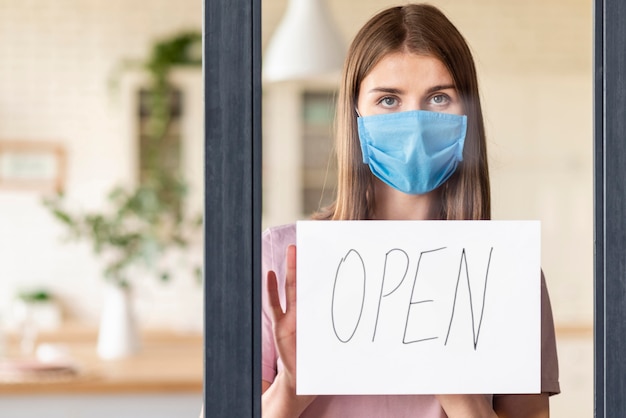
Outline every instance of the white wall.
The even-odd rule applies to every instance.
[[[65,146],[68,157],[66,192],[68,200],[75,208],[92,209],[102,206],[107,191],[116,184],[133,182],[135,177],[134,140],[128,122],[128,91],[111,89],[108,84],[112,71],[125,59],[145,59],[154,40],[188,29],[200,30],[202,26],[202,2],[198,0],[171,1],[167,0],[57,0],[53,2],[27,1],[0,1],[0,140],[30,140],[59,142]],[[99,315],[103,282],[99,263],[84,243],[63,244],[59,241],[64,232],[41,205],[42,194],[37,192],[0,190],[0,310],[7,318],[10,301],[17,290],[45,285],[60,297],[71,316],[90,322],[96,321]],[[200,331],[202,318],[202,293],[191,277],[177,277],[168,289],[147,278],[141,279],[138,307],[147,323],[167,325],[169,319]],[[201,202],[202,166],[202,79],[200,69],[185,79],[194,89],[188,96],[188,107],[195,117],[195,125],[187,126],[187,158],[194,158],[185,162],[193,168],[196,193],[193,199],[196,206]],[[201,260],[201,248],[192,249]],[[122,73],[122,84],[130,75]]]

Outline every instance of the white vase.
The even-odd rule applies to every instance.
[[[97,352],[100,358],[108,360],[123,358],[130,356],[138,352],[140,347],[138,331],[129,288],[116,285],[109,285],[106,289],[103,309],[100,324],[97,346]]]

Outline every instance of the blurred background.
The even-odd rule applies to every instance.
[[[56,0],[51,2],[0,0],[0,331],[0,407],[3,416],[20,417],[48,416],[75,417],[198,416],[202,397],[202,338],[203,296],[201,279],[203,251],[201,220],[203,200],[203,85],[201,65],[202,0],[129,0]]]
[[[533,0],[521,2],[492,0],[455,1],[436,0],[430,3],[442,9],[468,41],[477,65],[485,118],[492,185],[493,218],[505,220],[540,219],[542,226],[542,266],[546,276],[555,318],[560,364],[561,394],[551,399],[552,417],[587,417],[593,414],[593,297],[592,94],[592,3],[588,0]],[[287,223],[303,218],[333,199],[335,172],[331,159],[333,111],[339,76],[336,55],[343,52],[362,24],[379,10],[404,2],[377,0],[308,1],[304,0],[263,0],[264,92],[264,124],[263,219],[265,226]],[[323,48],[314,43],[304,45],[303,33],[317,28],[331,44]],[[293,62],[318,63],[317,71],[300,68]],[[301,14],[317,18],[298,20]]]
[[[3,307],[16,292],[45,287],[54,292],[64,304],[67,316],[87,321],[97,320],[101,289],[105,282],[101,276],[107,261],[93,255],[90,237],[67,241],[68,230],[42,202],[59,191],[64,191],[64,207],[73,214],[105,214],[118,208],[107,196],[118,185],[132,191],[138,186],[143,156],[141,137],[146,136],[145,117],[145,91],[151,87],[151,74],[141,66],[150,60],[154,47],[161,42],[167,42],[190,30],[201,31],[201,2],[188,1],[175,7],[166,1],[147,2],[140,0],[109,2],[93,0],[63,0],[48,2],[1,0],[0,7],[0,140],[5,144],[1,150],[2,176],[0,180],[0,258],[1,293]],[[202,168],[203,127],[202,116],[202,78],[200,65],[179,66],[175,65],[169,77],[177,89],[177,101],[169,110],[177,114],[169,132],[181,162],[163,170],[180,170],[189,183],[190,192],[185,198],[183,210],[202,212]],[[158,310],[146,307],[148,316],[163,313],[167,321],[175,321],[184,316],[194,323],[178,325],[202,329],[196,313],[183,313],[190,303],[181,303],[176,309],[177,319],[161,305]],[[188,279],[177,279],[166,283],[172,287],[182,286]],[[193,288],[192,294],[200,296],[201,292]],[[154,280],[148,286],[164,284]]]

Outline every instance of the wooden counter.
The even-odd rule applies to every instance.
[[[16,378],[1,378],[0,383],[0,395],[49,394],[98,394],[191,393],[201,393],[203,376],[203,337],[197,334],[178,334],[166,331],[147,331],[142,334],[141,342],[142,346],[139,354],[120,360],[100,360],[96,353],[96,330],[82,327],[68,327],[58,332],[41,334],[36,343],[51,343],[65,347],[77,366],[77,371],[74,375],[64,374],[39,375]],[[17,338],[11,335],[8,341],[7,358],[17,358]]]

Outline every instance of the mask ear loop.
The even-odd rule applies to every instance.
[[[359,109],[355,107],[355,111],[358,117],[362,117],[359,112],[358,110]]]

